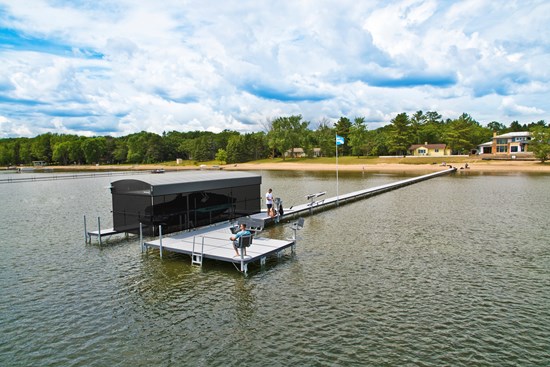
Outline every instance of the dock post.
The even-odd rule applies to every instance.
[[[244,272],[244,248],[241,248],[241,255],[240,253],[241,261],[241,272]]]
[[[100,218],[98,215],[98,234],[99,244],[102,245],[101,232]]]
[[[144,246],[143,237],[142,224],[140,221],[139,231],[139,235],[141,250],[142,254],[144,251]]]
[[[85,244],[89,243],[88,242],[87,226],[86,221],[86,215],[84,215],[84,230],[85,240]]]
[[[159,225],[159,242],[160,258],[162,259],[163,252],[162,249],[162,225]]]

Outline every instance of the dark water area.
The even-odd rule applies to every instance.
[[[231,265],[207,260],[201,268],[191,265],[190,257],[170,253],[161,260],[155,250],[142,255],[137,238],[114,240],[104,246],[84,244],[83,215],[87,215],[90,228],[99,215],[104,228],[112,226],[110,182],[122,177],[107,177],[0,184],[0,277],[0,366],[231,366],[250,365],[284,366],[293,365],[318,366],[546,366],[550,365],[550,174],[483,174],[457,172],[308,216],[294,255],[290,251],[281,258],[269,259],[264,269],[251,265],[246,278]],[[263,192],[271,187],[287,206],[304,203],[306,194],[327,190],[327,196],[336,196],[335,173],[261,171]],[[403,174],[340,173],[338,189],[340,194],[403,179]],[[276,238],[291,237],[291,229],[280,226],[268,229],[264,235]]]

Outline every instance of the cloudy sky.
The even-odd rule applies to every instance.
[[[144,130],[149,132],[204,130],[216,132],[226,129],[248,132],[265,130],[266,122],[276,117],[300,114],[316,128],[321,120],[334,122],[340,117],[365,116],[369,130],[383,126],[400,112],[437,111],[445,118],[455,118],[465,111],[483,125],[495,120],[507,125],[516,119],[521,123],[550,119],[550,4],[548,0],[381,1],[367,0],[290,0],[272,1],[250,0],[0,0],[0,138],[30,136],[51,132],[91,136],[102,135],[120,136]]]

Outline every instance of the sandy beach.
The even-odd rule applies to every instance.
[[[450,167],[433,164],[410,164],[383,163],[379,164],[351,165],[339,165],[337,170],[342,171],[389,172],[434,172]],[[468,170],[472,171],[487,172],[546,172],[550,173],[550,165],[543,165],[538,162],[516,161],[500,161],[498,162],[484,162],[476,164],[469,164]],[[250,163],[228,166],[224,166],[224,169],[255,170],[291,170],[314,171],[335,171],[335,164],[315,164],[293,163],[258,164]],[[450,165],[459,168],[464,167],[463,164]]]
[[[205,169],[244,170],[288,170],[311,171],[335,171],[336,164],[288,162],[275,162],[273,163],[244,163],[225,165],[206,165],[201,168]],[[533,172],[550,173],[550,164],[542,164],[537,161],[480,161],[468,163],[470,172]],[[375,172],[432,172],[442,170],[450,165],[444,166],[437,164],[413,164],[391,163],[381,163],[377,164],[338,164],[338,171]],[[199,169],[201,167],[195,165],[183,165],[179,166],[173,165],[111,165],[89,166],[71,165],[73,166],[50,166],[49,168],[68,170],[145,170],[164,169],[168,171],[175,170],[184,170],[188,169],[193,170]],[[465,165],[461,163],[451,163],[452,166],[461,169]]]

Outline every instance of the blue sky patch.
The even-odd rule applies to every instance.
[[[0,49],[23,51],[28,51],[51,54],[68,57],[72,57],[76,56],[88,59],[99,59],[103,58],[103,54],[92,49],[77,47],[60,43],[56,41],[43,38],[40,38],[25,34],[14,29],[6,28],[0,28]]]

